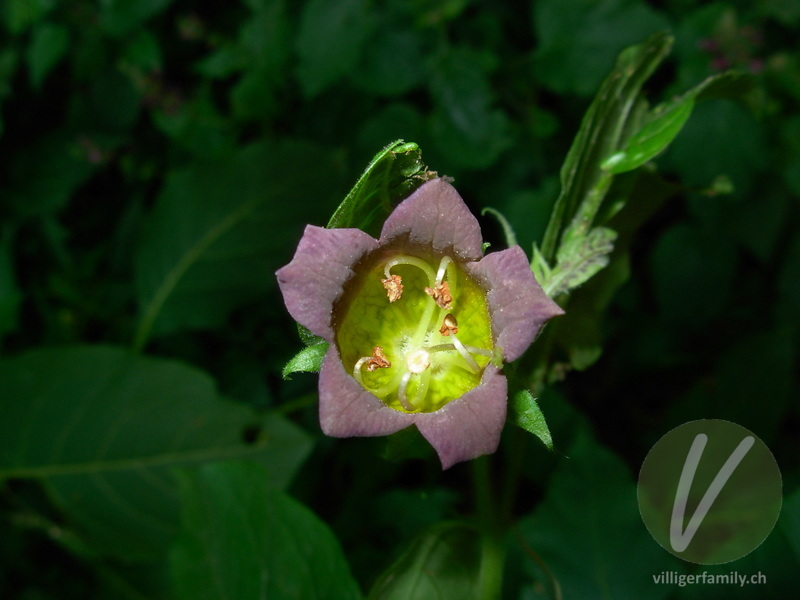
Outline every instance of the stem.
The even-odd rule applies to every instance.
[[[483,456],[473,461],[473,481],[479,522],[482,534],[481,562],[478,586],[478,599],[483,600],[497,600],[501,597],[503,572],[505,555],[501,522],[501,515],[492,492],[489,470],[489,456]]]

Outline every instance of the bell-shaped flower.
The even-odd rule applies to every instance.
[[[520,358],[548,319],[564,313],[537,284],[524,251],[518,246],[484,256],[479,224],[449,181],[439,178],[425,183],[396,207],[384,224],[379,241],[358,229],[327,229],[308,225],[291,262],[276,273],[289,314],[299,323],[331,343],[323,362],[319,379],[320,423],[324,434],[337,437],[388,435],[414,424],[436,450],[444,467],[496,451],[506,417],[508,385],[501,364]]]

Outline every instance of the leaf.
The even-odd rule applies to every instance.
[[[653,600],[665,598],[672,593],[668,586],[653,585],[652,574],[667,570],[684,572],[683,563],[667,554],[649,534],[642,523],[636,501],[636,489],[626,465],[609,451],[592,440],[586,430],[582,430],[550,479],[546,496],[533,515],[522,519],[519,526],[526,553],[522,558],[524,569],[540,586],[553,580],[558,582],[564,598],[576,599]],[[529,557],[533,553],[537,556],[536,562]]]
[[[456,598],[460,600],[477,599],[481,555],[480,550],[480,537],[474,529],[457,523],[441,523],[434,526],[414,540],[406,552],[386,571],[381,575],[369,594],[369,600],[406,600],[410,599],[445,600]]]
[[[569,151],[561,170],[561,192],[553,210],[541,247],[542,256],[551,263],[555,257],[557,245],[564,225],[572,221],[579,207],[590,194],[600,195],[594,199],[596,209],[610,184],[610,175],[601,169],[601,164],[610,156],[616,153],[625,142],[625,138],[641,116],[640,110],[633,110],[638,101],[641,87],[668,53],[672,45],[672,38],[667,33],[652,35],[644,44],[631,47],[621,53],[612,71],[606,78],[582,121],[580,129]]]
[[[299,61],[297,68],[297,75],[304,93],[309,98],[315,96],[354,68],[359,58],[365,41],[371,29],[370,13],[366,8],[364,0],[343,0],[334,3],[327,0],[311,0],[303,5],[299,31],[296,38]]]
[[[587,235],[565,240],[558,252],[557,263],[547,280],[542,284],[545,291],[551,298],[574,289],[586,282],[602,269],[608,265],[610,254],[613,250],[617,235],[615,231],[604,227],[595,227]]]
[[[102,27],[112,35],[119,36],[132,31],[146,20],[164,10],[175,0],[140,0],[133,2],[126,0],[104,0],[100,5],[100,22]]]
[[[208,375],[180,363],[139,356],[123,349],[109,346],[78,346],[34,351],[0,363],[0,375],[6,400],[0,404],[0,478],[34,478],[43,480],[53,498],[75,529],[102,553],[129,560],[154,558],[163,554],[176,531],[178,507],[171,467],[239,457],[264,462],[275,484],[286,486],[311,448],[307,435],[289,422],[276,416],[258,416],[246,407],[221,398]],[[256,431],[254,443],[245,442],[245,433]]]
[[[714,97],[738,97],[748,91],[751,79],[734,72],[728,72],[708,78],[678,98],[656,107],[644,117],[642,126],[630,138],[624,148],[608,157],[602,164],[603,169],[614,174],[618,174],[633,170],[651,160],[669,146],[684,126],[694,108],[696,100]]]
[[[591,95],[601,83],[603,76],[611,66],[617,53],[649,34],[666,29],[670,25],[663,16],[638,0],[540,0],[533,4],[534,23],[538,41],[534,59],[534,72],[538,80],[550,89],[562,94]]]
[[[510,420],[523,429],[531,433],[540,439],[549,450],[553,450],[553,444],[552,437],[544,416],[536,400],[528,389],[522,389],[512,395],[509,402]]]
[[[322,342],[302,349],[298,354],[288,361],[283,370],[282,375],[284,379],[291,379],[290,375],[297,372],[319,372],[324,357],[328,350],[329,346],[329,342]]]
[[[504,111],[496,107],[495,95],[478,57],[471,52],[461,48],[455,48],[439,56],[434,64],[430,88],[435,104],[435,110],[431,117],[430,128],[433,134],[433,141],[439,152],[455,166],[470,169],[479,169],[489,167],[497,161],[501,153],[513,143],[511,122]]]
[[[317,146],[298,142],[285,142],[280,144],[263,143],[247,147],[227,161],[200,164],[171,173],[146,226],[136,257],[136,274],[140,319],[135,341],[136,347],[142,348],[152,333],[165,334],[179,329],[220,326],[233,309],[273,288],[275,284],[274,270],[291,257],[286,255],[300,235],[310,199],[324,198],[331,185],[332,174],[328,155]]]
[[[36,23],[56,6],[56,0],[6,0],[0,7],[0,15],[4,20],[9,31],[13,34],[22,34],[27,28]]]
[[[297,324],[298,336],[303,344],[307,347],[316,345],[325,342],[324,338],[321,337],[314,334],[309,330],[305,327],[298,323]]]
[[[602,168],[614,174],[618,174],[633,170],[652,159],[666,148],[678,134],[691,114],[694,104],[694,95],[689,95],[679,101],[655,111],[653,117],[631,137],[624,149],[612,155],[602,163]]]
[[[338,542],[330,529],[307,508],[271,485],[269,474],[257,464],[230,462],[207,465],[193,472],[183,470],[179,475],[182,504],[182,534],[172,550],[170,561],[176,596],[180,600],[267,598],[274,600],[313,598],[317,600],[358,600],[361,595]]]
[[[435,177],[435,173],[428,171],[422,161],[419,147],[415,143],[398,140],[386,146],[374,157],[352,189],[336,210],[328,223],[327,228],[358,228],[376,237],[385,219],[397,204],[409,195],[424,182]]]
[[[49,73],[58,63],[64,55],[68,47],[69,41],[69,34],[67,29],[62,25],[51,23],[44,23],[34,28],[27,54],[27,59],[29,66],[31,83],[34,89],[39,89]]]

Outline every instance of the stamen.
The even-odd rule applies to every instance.
[[[425,293],[432,297],[439,307],[446,310],[451,310],[453,307],[453,299],[448,282],[442,282],[437,284],[435,288],[427,287],[424,288]]]
[[[384,288],[386,289],[389,302],[393,303],[402,297],[403,288],[401,276],[393,274],[385,279],[381,279]]]
[[[435,285],[435,275],[429,264],[420,259],[412,256],[402,255],[389,260],[384,267],[384,272],[385,278],[390,279],[391,275],[390,271],[394,266],[403,265],[408,265],[416,267],[422,270],[427,276],[430,285]]]
[[[464,345],[460,341],[455,334],[451,334],[452,341],[455,347],[467,363],[472,371],[475,373],[480,373],[480,367],[476,361],[472,356]]]
[[[398,389],[398,398],[404,409],[410,412],[413,411],[413,407],[409,404],[406,392],[407,392],[408,383],[412,373],[411,371],[407,371],[403,376],[400,382]]]
[[[437,285],[441,283],[446,273],[446,269],[452,261],[449,256],[444,256],[440,262],[436,277],[436,283]]]
[[[458,333],[458,324],[456,318],[449,312],[444,318],[443,323],[439,331],[442,336],[447,336]]]
[[[430,354],[441,352],[457,350],[455,344],[438,344],[424,349]],[[471,354],[476,354],[490,358],[494,356],[493,352],[480,348],[465,344],[462,344],[465,349]]]
[[[391,364],[380,346],[374,346],[372,356],[368,356],[362,357],[355,363],[354,368],[353,375],[356,380],[363,385],[361,374],[361,368],[365,365],[365,367],[368,372],[372,372],[379,368],[390,368]]]

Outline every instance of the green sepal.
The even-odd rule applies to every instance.
[[[324,341],[304,348],[288,361],[283,370],[282,375],[284,379],[290,379],[290,375],[297,372],[319,372],[324,357],[329,347],[329,343]]]
[[[436,177],[437,173],[428,171],[422,160],[420,149],[416,143],[398,140],[384,147],[372,160],[354,186],[336,210],[328,223],[327,228],[358,228],[376,238],[384,221],[398,203],[409,195],[423,183]]]
[[[298,335],[303,344],[307,347],[316,345],[326,341],[321,337],[313,333],[308,329],[301,324],[297,323],[297,327]]]
[[[521,389],[511,395],[509,403],[509,418],[514,424],[531,433],[541,440],[548,450],[553,450],[553,442],[551,434],[545,418],[536,400],[528,389]]]

